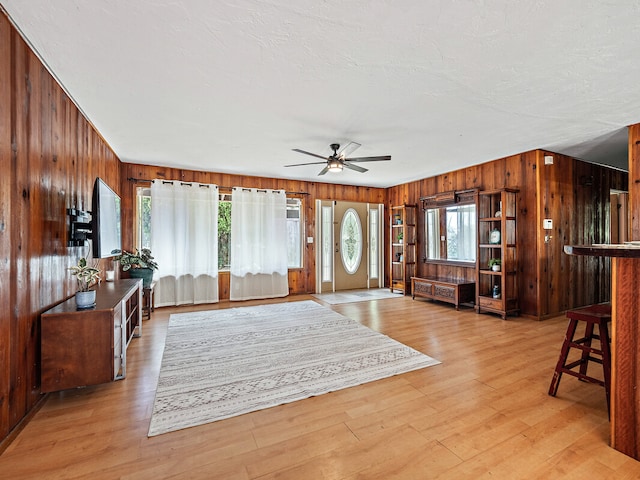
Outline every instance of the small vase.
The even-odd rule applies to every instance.
[[[88,291],[78,291],[75,296],[76,300],[76,304],[78,309],[85,309],[94,307],[96,303],[96,290],[90,290]]]

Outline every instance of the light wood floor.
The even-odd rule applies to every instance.
[[[441,365],[210,424],[150,438],[146,438],[170,312],[196,309],[159,309],[144,325],[143,337],[132,340],[128,352],[128,374],[125,381],[53,394],[0,458],[0,478],[16,479],[327,479],[344,480],[367,479],[625,479],[640,478],[640,463],[610,448],[604,389],[564,376],[556,399],[546,394],[567,324],[563,316],[540,322],[520,317],[504,321],[493,315],[477,315],[469,307],[457,312],[451,307],[408,297],[329,306],[333,309],[442,361]],[[212,306],[223,308],[259,303],[248,302]],[[313,299],[305,295],[287,300]]]

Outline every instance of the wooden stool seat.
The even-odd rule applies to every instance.
[[[570,319],[559,357],[550,386],[548,394],[552,396],[556,395],[562,374],[565,373],[576,377],[580,380],[604,386],[605,390],[608,410],[610,405],[611,367],[610,339],[608,325],[611,320],[611,303],[601,303],[566,312],[566,316]],[[587,369],[589,362],[594,362],[602,365],[603,371],[603,381],[587,374]],[[584,337],[574,339],[579,321],[586,323]],[[567,364],[568,356],[572,348],[581,351],[580,358]],[[600,348],[596,348],[591,344],[594,339],[598,340]],[[594,328],[597,324],[599,333],[594,333]]]

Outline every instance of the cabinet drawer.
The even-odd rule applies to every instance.
[[[431,282],[419,281],[415,281],[414,279],[414,281],[413,288],[414,286],[413,294],[416,295],[431,295],[432,293],[433,284]]]
[[[455,302],[457,289],[449,285],[439,284],[434,284],[433,294],[435,298],[441,299],[447,301]]]
[[[478,297],[480,307],[484,307],[488,308],[497,309],[501,310],[503,307],[502,299],[495,299],[491,297],[479,296],[479,299]]]

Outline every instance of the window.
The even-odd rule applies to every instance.
[[[435,208],[426,210],[425,216],[426,236],[427,240],[426,244],[427,252],[427,259],[440,259],[440,222],[439,209]]]
[[[446,196],[446,201],[439,200],[438,196],[423,198],[423,209],[425,206],[425,257],[427,261],[470,262],[476,262],[477,243],[476,206],[472,191],[458,193],[450,192],[446,194],[441,194],[441,198]]]
[[[462,205],[464,206],[446,207],[446,237],[447,259],[451,260],[453,259],[461,261],[475,262],[476,256],[476,205]]]
[[[322,282],[330,282],[333,278],[333,240],[332,236],[333,226],[333,208],[330,206],[322,206],[321,220],[322,224],[321,228],[322,236],[322,263]]]
[[[376,207],[369,210],[369,275],[370,279],[378,279],[380,274],[379,269],[378,236],[380,226],[379,223],[379,211]]]
[[[288,268],[303,268],[303,249],[304,229],[302,213],[302,203],[300,198],[287,198]],[[218,217],[218,267],[220,271],[229,270],[230,266],[231,205],[231,194],[220,194]],[[150,188],[140,186],[137,190],[137,203],[136,244],[138,248],[151,248],[151,203]]]
[[[288,254],[288,268],[303,268],[302,257],[303,233],[301,201],[299,198],[287,198],[287,232]]]
[[[139,249],[151,247],[151,202],[150,189],[145,187],[137,187],[137,205],[136,244]]]
[[[219,271],[226,271],[230,269],[230,249],[231,245],[230,241],[231,237],[231,194],[220,194],[218,206],[218,267]]]

